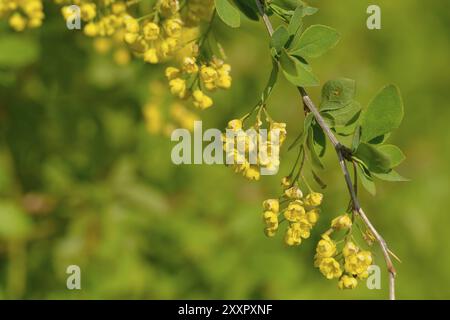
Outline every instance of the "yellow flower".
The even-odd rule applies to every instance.
[[[97,24],[91,22],[91,23],[86,24],[83,31],[85,34],[86,35],[90,37],[94,37],[98,35],[99,33],[99,29],[97,25]]]
[[[272,211],[265,211],[263,214],[263,219],[265,223],[267,228],[276,230],[278,227],[279,222],[278,221],[278,215]]]
[[[233,131],[238,131],[242,129],[242,125],[243,125],[241,120],[239,119],[235,119],[228,122],[228,128],[232,130]]]
[[[287,123],[282,123],[273,122],[270,126],[271,136],[272,134],[272,132],[276,132],[277,131],[279,135],[279,142],[281,146],[285,140],[287,135],[286,124]]]
[[[318,206],[322,203],[323,197],[324,196],[320,193],[313,192],[309,194],[308,194],[305,199],[305,204],[308,206],[314,207]]]
[[[357,253],[358,253],[359,249],[352,241],[348,241],[344,246],[343,250],[342,250],[344,257],[348,257]]]
[[[182,99],[186,97],[186,81],[180,78],[175,78],[169,82],[170,90],[172,94]]]
[[[334,241],[327,235],[322,235],[322,239],[318,242],[318,244],[316,248],[316,252],[318,257],[325,258],[331,257],[335,254],[336,250],[336,245]]]
[[[189,74],[193,74],[198,72],[198,66],[196,62],[196,58],[194,57],[186,57],[183,62],[183,70]]]
[[[301,244],[301,239],[300,228],[299,224],[294,223],[289,227],[288,228],[285,237],[285,243],[290,246],[299,245]]]
[[[139,22],[135,19],[130,16],[126,16],[128,17],[125,20],[125,28],[128,33],[138,33],[140,29]]]
[[[157,40],[159,36],[160,32],[160,29],[158,25],[152,22],[149,22],[145,24],[143,28],[144,38],[147,40]]]
[[[85,21],[89,21],[93,20],[96,16],[96,5],[93,3],[85,3],[80,6],[81,16],[81,18]]]
[[[352,220],[347,213],[343,215],[339,216],[332,220],[331,225],[332,228],[336,230],[348,229],[349,228],[352,226]]]
[[[128,44],[135,44],[138,39],[139,35],[136,33],[125,33],[124,37],[124,41]],[[87,27],[87,25],[85,28],[85,32]]]
[[[207,65],[202,65],[200,69],[200,75],[202,80],[206,83],[212,83],[216,81],[218,75],[216,70],[211,67],[205,66]]]
[[[299,186],[294,186],[290,188],[285,190],[285,192],[284,192],[287,197],[291,199],[299,199],[303,197],[303,193],[302,192],[298,187]]]
[[[245,172],[245,177],[250,180],[256,180],[256,181],[260,179],[260,173],[258,167],[254,166],[250,166]]]
[[[177,38],[180,37],[182,28],[182,24],[181,20],[177,19],[169,19],[164,22],[164,29],[168,36]]]
[[[288,221],[293,222],[299,222],[301,218],[305,216],[305,210],[302,205],[302,201],[297,200],[290,203],[289,203],[288,207],[284,213],[284,216]]]
[[[165,74],[168,79],[168,80],[172,80],[180,76],[180,70],[178,68],[172,67],[167,67],[165,71]]]
[[[290,177],[283,177],[281,183],[281,185],[285,188],[286,188],[290,187],[292,183],[291,184],[291,180]]]
[[[170,16],[176,14],[180,9],[180,5],[178,0],[160,0],[160,4],[162,13],[166,16]]]
[[[265,230],[264,230],[267,237],[274,237],[276,234],[277,229],[265,228]]]
[[[322,274],[328,279],[339,278],[342,274],[342,272],[340,264],[333,258],[329,257],[330,258],[323,258],[320,263],[319,268]]]
[[[147,50],[144,55],[144,61],[153,64],[157,64],[159,61],[158,55],[156,49],[152,48],[151,48]]]
[[[202,109],[206,109],[212,106],[213,104],[213,102],[211,98],[206,95],[200,90],[196,90],[193,94],[194,101],[194,105],[199,108]]]
[[[362,279],[367,278],[368,274],[368,269],[372,262],[372,257],[370,251],[362,251],[345,257],[345,261],[344,266],[346,272],[350,274],[356,275]]]
[[[317,222],[319,218],[319,210],[317,209],[313,209],[309,211],[306,214],[308,221],[313,225],[315,225]]]
[[[11,16],[9,20],[9,25],[16,31],[23,31],[26,27],[27,21],[21,14],[16,12],[12,15]]]
[[[340,289],[353,289],[357,287],[358,282],[354,277],[346,275],[343,275],[340,279],[338,283],[339,290]]]
[[[279,201],[276,199],[268,199],[263,202],[263,206],[264,210],[269,211],[276,213],[280,212],[279,211]]]

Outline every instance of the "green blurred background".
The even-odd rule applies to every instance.
[[[322,231],[326,229],[330,219],[345,210],[348,199],[335,156],[329,149],[325,161],[328,168],[322,175],[328,185],[320,221],[311,238],[299,247],[286,248],[281,235],[269,240],[262,233],[261,202],[280,193],[279,179],[288,172],[295,156],[284,150],[280,175],[264,178],[259,182],[250,182],[223,166],[173,166],[170,157],[172,145],[168,137],[148,134],[141,108],[155,95],[148,84],[163,77],[163,68],[149,66],[137,59],[127,66],[117,66],[109,55],[98,55],[92,48],[91,40],[76,32],[68,31],[53,4],[46,7],[47,18],[42,28],[16,35],[2,21],[0,39],[13,35],[26,39],[29,50],[16,53],[32,56],[26,66],[0,65],[0,298],[67,299],[75,298],[212,299],[381,299],[387,297],[387,278],[380,250],[375,249],[376,261],[383,269],[382,290],[369,290],[363,285],[352,291],[339,291],[335,281],[327,281],[313,266],[314,247]],[[399,299],[450,299],[450,245],[449,146],[449,14],[447,1],[395,0],[373,1],[357,0],[334,1],[309,1],[321,11],[306,23],[326,23],[342,32],[342,39],[339,45],[324,57],[313,61],[313,68],[322,81],[342,76],[356,79],[358,86],[358,99],[364,106],[383,85],[393,82],[401,88],[406,110],[403,126],[389,139],[404,150],[408,159],[398,170],[412,182],[395,184],[377,182],[378,196],[362,195],[362,202],[368,214],[403,263],[396,263],[398,271],[397,290]],[[241,29],[233,30],[220,26],[217,32],[227,52],[233,71],[234,84],[231,91],[215,94],[216,106],[200,114],[206,127],[224,128],[228,120],[243,115],[255,104],[269,74],[270,61],[265,30],[259,23],[246,22]],[[290,142],[301,130],[303,117],[297,91],[283,79],[277,87],[269,107],[274,119],[287,121]],[[66,290],[66,267],[72,264],[80,265],[82,272],[82,291]],[[382,11],[382,30],[371,31],[365,27],[368,4],[380,4]],[[319,89],[311,89],[312,98],[318,102]]]

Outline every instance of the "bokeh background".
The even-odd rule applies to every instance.
[[[381,299],[387,297],[387,276],[380,251],[375,249],[376,261],[383,269],[382,290],[369,290],[363,285],[352,291],[339,291],[335,281],[327,281],[313,266],[314,247],[322,231],[326,229],[330,219],[345,210],[348,199],[335,156],[329,149],[325,160],[327,168],[322,174],[327,184],[321,219],[311,238],[299,247],[286,248],[280,235],[273,239],[265,238],[261,218],[261,201],[280,194],[279,179],[289,171],[295,156],[284,150],[280,175],[265,177],[259,182],[250,182],[223,166],[173,166],[170,157],[172,144],[166,135],[148,132],[142,110],[147,103],[157,101],[163,110],[171,102],[163,78],[163,67],[154,67],[137,60],[119,66],[120,54],[99,54],[90,40],[77,32],[69,31],[53,5],[46,6],[47,17],[43,28],[18,34],[11,32],[3,21],[0,27],[0,44],[6,36],[26,39],[26,49],[2,46],[17,56],[28,55],[26,66],[3,59],[0,65],[0,298],[56,299],[91,298],[196,299]],[[309,1],[321,11],[306,23],[327,23],[342,33],[341,43],[324,57],[313,61],[313,68],[322,81],[342,76],[356,79],[358,86],[358,99],[364,106],[383,85],[393,82],[401,88],[406,112],[402,127],[389,138],[404,150],[408,159],[398,170],[412,182],[392,184],[378,181],[376,198],[362,193],[362,202],[368,214],[403,263],[396,263],[398,271],[397,290],[399,299],[450,299],[450,258],[449,133],[450,100],[448,55],[450,51],[448,2],[444,1],[397,0],[371,1],[362,0],[330,1]],[[265,30],[261,24],[246,21],[241,29],[232,30],[218,24],[217,34],[226,50],[233,69],[234,84],[231,90],[214,95],[216,106],[200,114],[206,127],[224,128],[228,120],[243,115],[255,104],[269,74],[270,61]],[[271,99],[269,109],[276,120],[287,121],[290,142],[301,130],[303,117],[297,91],[282,79]],[[66,267],[72,264],[80,265],[82,272],[82,291],[66,290]],[[382,9],[382,30],[370,31],[365,27],[368,4],[379,4]],[[318,102],[319,89],[311,89],[312,97]]]

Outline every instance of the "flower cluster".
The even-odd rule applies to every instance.
[[[87,0],[53,0],[58,4],[63,5],[62,14],[66,19],[70,19],[74,13],[71,5],[77,5],[80,9],[80,17],[84,24],[84,33],[88,36],[98,38],[95,42],[95,50],[102,52],[109,52],[113,44],[116,49],[114,53],[114,60],[121,65],[129,63],[131,55],[139,57],[149,64],[159,64],[173,59],[178,61],[179,65],[168,67],[165,73],[168,79],[171,93],[179,99],[191,99],[194,106],[202,110],[213,106],[213,100],[206,92],[212,92],[218,88],[227,89],[231,87],[232,79],[230,75],[231,67],[213,55],[205,44],[210,32],[210,27],[200,36],[201,24],[206,21],[211,22],[214,10],[214,0],[193,0],[185,1],[182,6],[179,0],[157,0],[154,4],[151,11],[140,17],[133,14],[139,10],[129,10],[136,3],[123,0],[103,0],[99,1]],[[116,43],[117,38],[128,47],[129,53],[127,54],[124,47]],[[113,42],[108,39],[113,38]]]
[[[208,62],[203,62],[199,57],[199,50],[194,48],[192,51],[192,56],[185,57],[180,68],[170,67],[166,68],[166,76],[169,82],[170,89],[171,93],[181,99],[185,99],[192,97],[193,103],[196,108],[203,110],[213,106],[213,100],[204,91],[213,91],[218,88],[227,89],[231,88],[232,79],[230,75],[231,67],[220,59],[214,57]]]
[[[287,132],[285,123],[278,123],[267,117],[268,128],[262,128],[263,124],[258,116],[256,124],[245,130],[243,126],[243,119],[236,119],[229,121],[226,132],[222,135],[225,153],[226,153],[227,164],[232,166],[236,173],[240,173],[249,180],[259,180],[263,169],[266,172],[277,172],[280,164],[279,157],[279,152],[282,145],[285,140]]]
[[[372,256],[370,251],[362,250],[352,241],[346,238],[345,243],[341,251],[337,250],[337,245],[335,241],[331,239],[330,235],[335,231],[344,230],[349,230],[352,225],[352,221],[348,214],[344,214],[332,220],[331,229],[324,233],[317,245],[314,265],[319,268],[320,272],[328,279],[339,278],[338,287],[341,289],[352,289],[356,287],[358,283],[358,279],[362,280],[368,278],[368,269],[372,263]]]
[[[41,0],[0,0],[0,18],[6,17],[11,28],[19,32],[24,30],[27,28],[36,28],[41,26],[44,18],[43,5]]]
[[[285,243],[290,246],[300,245],[303,239],[309,238],[311,230],[318,221],[320,211],[318,207],[322,204],[323,195],[319,193],[313,192],[304,197],[302,192],[298,186],[295,184],[285,188],[283,196],[279,199],[268,199],[263,202],[263,219],[266,225],[265,232],[267,236],[272,237],[275,235],[280,223],[287,221],[288,225],[285,235]],[[286,182],[285,178],[282,182]],[[281,219],[278,218],[282,215]]]

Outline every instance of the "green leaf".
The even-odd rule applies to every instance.
[[[318,12],[319,9],[314,7],[308,6],[306,6],[303,11],[304,16],[309,16],[313,15]]]
[[[307,141],[308,148],[310,152],[311,160],[313,166],[319,169],[324,169],[324,167],[318,155],[314,146],[314,133],[312,128],[310,128]]]
[[[323,157],[325,153],[326,149],[326,138],[325,134],[320,126],[315,122],[312,127],[313,132],[314,144],[314,145],[319,156],[319,157]]]
[[[279,59],[282,70],[286,73],[290,75],[295,76],[297,75],[297,71],[296,60],[287,53],[286,50],[282,50]]]
[[[310,128],[312,124],[312,121],[314,117],[312,113],[308,113],[304,120],[304,128],[302,132],[289,147],[288,150],[290,150],[296,146],[297,145],[301,145],[305,144],[308,134]]]
[[[303,19],[304,13],[303,14],[304,7],[302,6],[298,6],[293,15],[288,26],[288,31],[290,35],[295,35],[299,34],[303,23]]]
[[[361,137],[361,127],[359,126],[357,126],[355,130],[352,142],[352,150],[354,153],[357,149],[361,141],[360,139]]]
[[[375,147],[369,144],[365,143],[360,143],[354,155],[359,159],[364,162],[364,163],[371,172],[382,173],[388,172],[390,168],[391,170],[390,162],[389,158]]]
[[[215,4],[216,10],[218,14],[222,21],[232,28],[236,28],[240,26],[240,15],[239,10],[234,7],[228,0],[215,0]]]
[[[382,180],[392,182],[406,182],[411,180],[402,176],[397,172],[394,170],[392,170],[386,173],[374,173],[374,176],[379,179]]]
[[[290,54],[294,55],[309,58],[314,58],[318,57],[322,55],[327,51],[336,45],[339,40],[340,36],[336,30],[327,26],[321,25],[312,25],[304,31],[299,40],[291,50]]]
[[[321,111],[322,114],[328,114],[333,120],[333,128],[340,127],[344,127],[356,121],[355,117],[360,113],[361,109],[361,105],[356,101],[352,101],[342,108],[328,111],[324,112]]]
[[[311,72],[311,68],[305,63],[294,57],[290,56],[284,51],[283,51],[280,57],[280,63],[282,67],[284,74],[287,80],[298,87],[302,87],[315,86],[319,85],[319,81],[315,75]]]
[[[367,142],[375,138],[386,134],[399,127],[402,121],[404,112],[401,96],[398,88],[393,85],[389,85],[381,89],[381,90],[371,102],[363,115],[361,124],[362,128],[362,141]]]
[[[236,5],[245,16],[252,20],[257,21],[259,20],[258,9],[257,9],[255,1],[241,0],[233,0]]]
[[[290,36],[288,31],[286,27],[282,25],[281,24],[275,31],[272,36],[270,45],[278,52],[282,51],[281,50],[285,45],[288,41]]]
[[[325,83],[322,89],[321,111],[332,110],[337,109],[343,107],[349,103],[354,99],[356,91],[356,83],[354,80],[345,78],[338,78],[340,79],[331,80]]]
[[[389,138],[390,134],[390,133],[383,135],[374,138],[367,142],[374,145],[379,145],[383,143]]]
[[[38,45],[36,41],[23,35],[5,35],[3,34],[0,38],[0,67],[13,68],[17,68],[24,67],[33,63],[37,61],[40,53]]]
[[[363,164],[359,163],[358,164],[357,169],[359,178],[363,187],[371,194],[374,196],[376,195],[376,187],[370,172],[365,168]]]
[[[278,77],[279,69],[278,65],[274,59],[273,61],[273,66],[269,80],[262,94],[261,99],[261,100],[264,104],[270,95],[277,81]]]
[[[406,158],[404,154],[397,146],[393,145],[382,145],[378,147],[378,150],[382,152],[383,154],[389,158],[390,162],[390,168],[393,168],[401,164]]]

